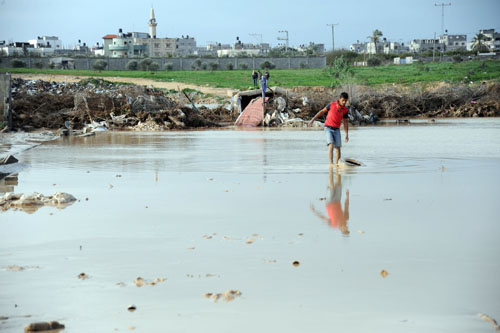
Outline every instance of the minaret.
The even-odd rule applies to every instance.
[[[156,38],[156,28],[157,24],[154,13],[154,9],[152,7],[151,10],[150,18],[149,22],[150,34],[150,38]]]

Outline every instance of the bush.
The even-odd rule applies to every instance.
[[[141,70],[145,71],[149,70],[150,65],[154,62],[149,58],[145,58],[139,62],[138,66]]]
[[[157,71],[159,68],[160,67],[158,63],[154,62],[153,62],[149,65],[148,69],[153,72]]]
[[[138,68],[138,62],[134,60],[132,60],[127,63],[126,68],[129,70],[137,70]]]
[[[382,62],[380,58],[376,57],[372,57],[367,60],[368,67],[369,66],[377,66],[381,65]]]
[[[212,63],[209,63],[209,66],[212,71],[214,71],[218,69],[218,64],[214,62],[210,62]]]
[[[275,65],[271,62],[266,60],[265,62],[264,60],[264,62],[260,64],[260,68],[263,69],[274,69],[275,67]]]
[[[226,69],[229,70],[233,70],[234,69],[234,65],[232,63],[228,63],[226,66]]]
[[[55,67],[55,64],[51,62],[49,64],[49,68],[52,69],[56,68]]]
[[[11,61],[11,67],[16,68],[21,68],[26,67],[26,63],[24,61],[17,59],[15,59]]]
[[[96,70],[100,72],[106,68],[107,64],[107,62],[103,60],[97,60],[93,65],[94,70]]]
[[[453,62],[459,63],[457,62],[462,62],[462,57],[459,55],[454,55],[452,58]]]
[[[306,63],[302,62],[301,62],[299,66],[300,66],[301,69],[304,69],[308,67],[308,65]]]
[[[202,63],[201,65],[201,69],[206,70],[207,70],[208,66],[207,63]]]
[[[202,64],[202,63],[201,59],[196,59],[194,63],[196,67],[201,68]]]
[[[239,66],[239,67],[244,70],[248,69],[248,65],[245,63],[244,63]]]
[[[164,68],[165,70],[169,71],[173,70],[173,64],[171,63],[165,63]]]
[[[34,67],[38,69],[42,69],[43,67],[43,63],[41,62],[36,62],[34,65]]]

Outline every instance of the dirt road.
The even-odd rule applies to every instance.
[[[108,81],[115,82],[123,82],[146,86],[152,86],[156,88],[171,89],[176,89],[178,88],[183,89],[188,88],[197,90],[207,94],[211,94],[215,96],[226,97],[230,97],[235,90],[226,88],[216,88],[205,86],[199,86],[191,84],[187,84],[178,82],[160,82],[149,79],[143,78],[115,77],[89,76],[58,75],[40,74],[12,74],[12,78],[21,78],[25,80],[38,80],[62,82],[77,82],[83,79],[90,78],[101,78]]]

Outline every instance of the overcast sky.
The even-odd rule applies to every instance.
[[[157,37],[179,37],[183,35],[194,36],[199,46],[211,41],[233,43],[238,35],[243,42],[259,42],[260,38],[248,34],[263,34],[263,41],[275,46],[278,42],[279,30],[288,30],[290,47],[312,42],[325,44],[329,50],[332,46],[331,29],[327,23],[340,23],[335,28],[335,46],[347,48],[356,40],[365,41],[374,29],[378,29],[391,41],[407,42],[416,38],[432,38],[435,31],[439,36],[441,29],[441,7],[434,6],[444,1],[414,0],[286,0],[259,1],[241,0],[220,0],[216,1],[196,0],[169,1],[91,0],[0,0],[0,40],[13,41],[26,41],[43,35],[58,36],[66,47],[73,45],[80,39],[90,45],[101,42],[104,35],[117,32],[120,27],[125,31],[149,32],[148,23],[151,5],[154,6],[157,22]],[[453,4],[445,8],[445,28],[452,34],[467,34],[469,40],[481,29],[500,29],[500,0],[447,0]]]

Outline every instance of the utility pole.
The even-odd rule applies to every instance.
[[[288,50],[289,44],[289,40],[288,31],[286,30],[281,30],[277,32],[280,33],[285,33],[286,35],[286,37],[278,37],[277,40],[282,40],[286,41],[285,48],[285,52],[289,51]]]
[[[249,36],[256,37],[260,37],[260,52],[262,55],[262,51],[263,49],[262,50],[263,45],[262,47],[263,41],[263,36],[262,34],[252,33],[248,35],[251,35]]]
[[[434,32],[433,48],[433,64],[435,61],[435,56],[436,42],[435,43],[436,39],[436,32]]]
[[[335,24],[327,24],[327,26],[331,26],[332,32],[332,51],[334,51],[334,26],[339,25],[339,23]]]
[[[444,8],[445,6],[449,6],[453,5],[451,3],[445,4],[446,3],[442,3],[440,4],[435,4],[436,7],[440,7],[439,6],[442,8],[442,12],[441,27],[441,34],[444,35]]]

